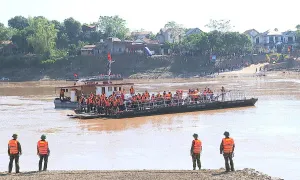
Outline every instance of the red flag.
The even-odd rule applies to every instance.
[[[112,60],[110,52],[109,52],[107,56],[108,57],[108,61],[111,61]]]
[[[75,73],[74,72],[74,77],[78,77],[79,76]]]

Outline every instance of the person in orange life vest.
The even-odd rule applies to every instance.
[[[121,92],[121,98],[124,102],[125,96],[123,92]]]
[[[119,110],[122,111],[126,108],[124,106],[124,102],[122,98],[123,97],[119,98],[119,102],[118,100],[119,106]]]
[[[111,105],[110,101],[107,97],[105,100],[105,112],[107,116],[109,114],[109,110]]]
[[[48,158],[50,155],[50,151],[48,143],[45,139],[47,138],[45,137],[47,136],[43,135],[41,136],[41,140],[38,141],[37,146],[37,154],[40,158],[39,163],[39,171],[43,170],[42,169],[42,164],[44,160],[44,166],[43,171],[46,171],[47,169]]]
[[[224,134],[225,138],[223,138],[220,147],[220,154],[223,154],[225,162],[225,164],[226,172],[233,171],[234,171],[234,167],[233,158],[234,154],[235,144],[233,139],[229,137],[229,132],[225,131]],[[228,161],[230,161],[230,167],[228,162]]]
[[[63,101],[64,99],[64,91],[65,90],[61,89],[60,94],[60,100]]]
[[[130,89],[130,94],[133,95],[135,94],[135,91],[132,85]]]
[[[11,173],[13,166],[13,162],[15,159],[16,173],[19,173],[19,168],[20,170],[19,163],[19,156],[22,155],[22,150],[21,145],[17,139],[18,135],[17,134],[13,134],[13,139],[9,141],[8,146],[8,155],[10,158],[9,164],[9,168],[8,173]]]
[[[153,93],[151,97],[151,102],[154,102],[155,100],[155,95]]]
[[[191,148],[190,153],[191,157],[192,155],[193,165],[193,170],[197,169],[196,168],[196,161],[197,163],[197,164],[200,171],[201,167],[200,155],[202,151],[202,143],[198,138],[198,134],[193,134],[194,140],[193,139]]]

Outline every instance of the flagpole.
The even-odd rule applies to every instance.
[[[109,75],[108,80],[109,78],[109,83],[111,83],[110,79],[111,73],[111,59],[109,62]]]
[[[108,83],[111,83],[110,79],[111,81],[110,75],[111,77],[111,65],[112,61],[110,51],[108,54],[108,59],[109,63],[108,66],[109,64],[108,71]]]

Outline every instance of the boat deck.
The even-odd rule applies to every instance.
[[[162,114],[169,114],[180,113],[196,111],[200,111],[211,110],[220,109],[233,108],[250,106],[254,106],[258,99],[256,98],[252,98],[250,99],[239,100],[229,101],[214,101],[207,103],[197,103],[191,104],[175,105],[171,105],[156,107],[154,106],[150,108],[148,107],[131,110],[124,111],[120,111],[114,114],[104,115],[106,114],[90,113],[79,113],[75,115],[68,115],[72,118],[85,119],[106,118],[118,119],[121,118],[129,118],[141,116],[148,116]]]

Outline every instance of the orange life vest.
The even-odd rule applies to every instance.
[[[10,140],[8,144],[9,146],[9,150],[11,155],[18,154],[19,153],[18,146],[18,141],[13,139],[11,140]]]
[[[106,100],[105,102],[107,108],[108,106],[109,108],[110,104],[109,100]]]
[[[232,153],[233,151],[234,140],[231,138],[223,138],[222,143],[223,141],[223,152],[226,153]]]
[[[124,103],[122,99],[120,99],[119,104],[119,105],[123,105]]]
[[[132,102],[136,102],[136,97],[134,97],[136,96],[132,97]]]
[[[116,100],[113,101],[113,106],[116,107],[117,107],[118,103],[118,101]]]
[[[38,150],[39,154],[43,155],[47,155],[48,153],[48,143],[49,142],[40,140],[39,142],[38,140],[38,143],[37,147],[38,145]]]
[[[197,139],[198,140],[193,140],[194,144],[193,149],[193,153],[198,154],[202,151],[201,150],[202,142],[201,141]]]
[[[144,94],[141,98],[141,101],[144,102],[145,102],[146,98]]]

